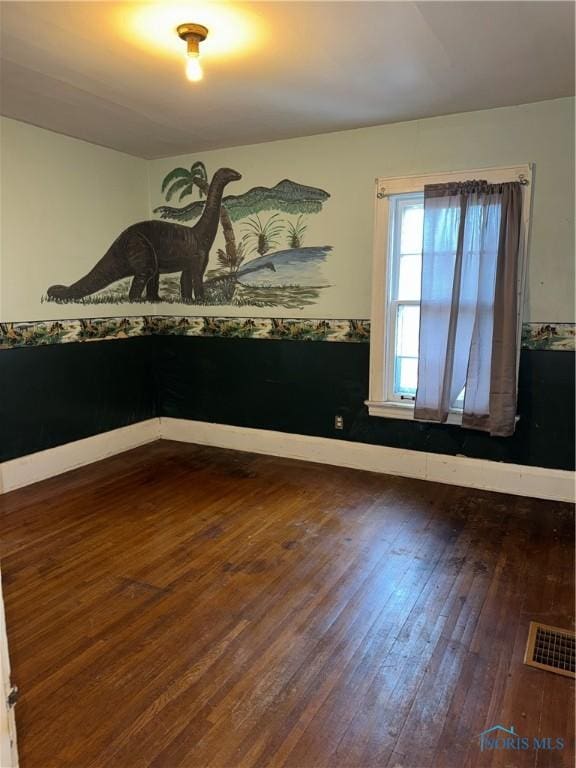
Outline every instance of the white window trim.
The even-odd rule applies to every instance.
[[[375,180],[375,202],[373,252],[369,398],[366,402],[370,415],[408,420],[414,420],[414,403],[402,403],[386,400],[385,365],[389,364],[386,321],[388,306],[389,265],[389,196],[401,194],[423,192],[425,184],[454,182],[480,178],[491,183],[502,183],[520,179],[528,181],[523,198],[522,221],[520,243],[519,298],[517,376],[519,363],[523,307],[522,302],[526,277],[530,219],[533,191],[533,163],[519,165],[398,177],[380,177]],[[450,411],[447,423],[462,424],[462,411]]]

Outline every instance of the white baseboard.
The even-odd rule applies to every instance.
[[[456,456],[443,455],[340,440],[171,418],[161,418],[161,438],[283,457],[414,478],[523,496],[571,502],[575,501],[575,473],[568,471],[542,468]]]
[[[5,493],[68,471],[156,440],[160,438],[160,425],[158,417],[69,443],[12,460],[0,463],[0,493]]]
[[[575,476],[573,472],[394,448],[354,442],[180,419],[162,418],[149,420],[9,461],[0,464],[0,493],[5,493],[161,438],[327,464],[523,496],[571,502],[575,501]]]

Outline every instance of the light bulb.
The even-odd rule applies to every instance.
[[[202,80],[203,74],[202,68],[198,56],[190,56],[190,54],[187,58],[186,69],[186,75],[188,80],[193,82],[197,82]]]

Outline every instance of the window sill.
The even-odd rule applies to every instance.
[[[393,402],[387,402],[365,401],[365,403],[368,407],[369,415],[387,418],[392,418],[404,420],[414,420],[414,406],[412,403],[408,404]],[[445,423],[449,424],[458,425],[462,424],[462,411],[451,411]],[[420,423],[427,423],[423,421]]]

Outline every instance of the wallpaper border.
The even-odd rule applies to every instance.
[[[303,341],[369,342],[370,338],[370,321],[362,319],[235,318],[227,317],[139,316],[27,322],[0,323],[0,350],[62,343],[106,340],[155,335],[177,335],[231,338],[282,339]],[[534,350],[576,351],[575,323],[524,323],[522,333],[522,348]]]

